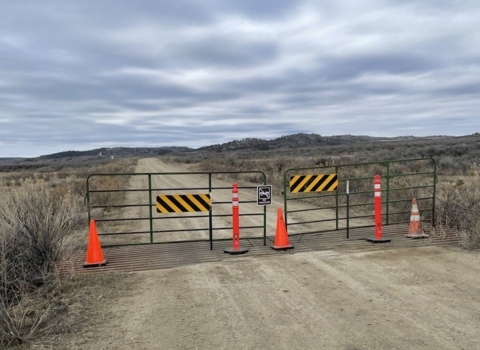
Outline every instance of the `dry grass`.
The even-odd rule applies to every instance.
[[[95,339],[99,336],[97,326],[99,321],[115,316],[109,315],[108,311],[120,297],[131,295],[131,291],[136,284],[141,283],[142,277],[129,274],[85,274],[65,276],[67,288],[62,291],[62,296],[61,301],[67,307],[59,323],[56,331],[44,336],[38,336],[33,342],[19,346],[18,349],[28,349],[33,348],[37,350],[47,350],[60,349],[77,350],[84,349],[85,342],[95,343]]]
[[[446,227],[455,229],[460,236],[461,246],[466,249],[480,249],[480,174],[478,166],[474,163],[468,173],[464,176],[457,177],[454,181],[443,181],[439,187],[437,199],[436,213],[437,217],[437,225],[439,228]]]
[[[79,203],[68,191],[63,193],[48,187],[43,180],[35,182],[28,181],[8,193],[0,204],[0,297],[0,344],[7,346],[27,342],[40,335],[57,329],[59,317],[66,308],[56,297],[61,289],[61,282],[55,272],[56,265],[71,248],[74,241],[72,235],[81,222]]]

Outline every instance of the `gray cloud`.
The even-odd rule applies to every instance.
[[[296,132],[313,132],[325,135],[341,134],[396,135],[468,134],[479,131],[480,89],[480,5],[475,1],[400,1],[378,0],[360,3],[346,0],[338,1],[197,1],[193,0],[132,2],[123,0],[70,2],[49,0],[41,2],[31,1],[1,3],[0,42],[0,156],[32,156],[71,149],[85,149],[102,146],[159,146],[172,145],[197,147],[247,137],[272,138]]]

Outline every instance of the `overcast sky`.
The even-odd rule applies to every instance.
[[[0,0],[0,156],[34,156],[68,150],[84,150],[100,147],[129,146],[182,146],[197,147],[250,137],[269,139],[298,132],[332,135],[347,134],[381,136],[414,135],[464,135],[480,131],[480,1],[445,0],[296,1],[292,0],[162,0],[140,1],[124,0],[100,1]]]

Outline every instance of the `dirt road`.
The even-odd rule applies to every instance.
[[[334,251],[285,254],[259,257],[244,256],[225,261],[128,275],[131,289],[117,299],[106,301],[99,313],[104,316],[95,320],[94,330],[72,340],[76,347],[84,349],[341,349],[349,350],[398,349],[480,349],[480,256],[477,252],[469,253],[451,248],[423,247],[422,248],[356,253]]]
[[[480,258],[478,253],[468,253],[436,247],[425,247],[412,250],[400,249],[396,251],[346,254],[318,252],[258,258],[241,257],[236,260],[133,274],[129,277],[133,289],[118,299],[106,304],[94,331],[79,341],[82,349],[346,349],[478,349],[480,342],[480,288],[477,281],[480,271]]]

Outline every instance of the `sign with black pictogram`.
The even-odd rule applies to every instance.
[[[267,205],[271,204],[272,190],[272,186],[270,185],[259,185],[261,186],[257,186],[257,205]]]

